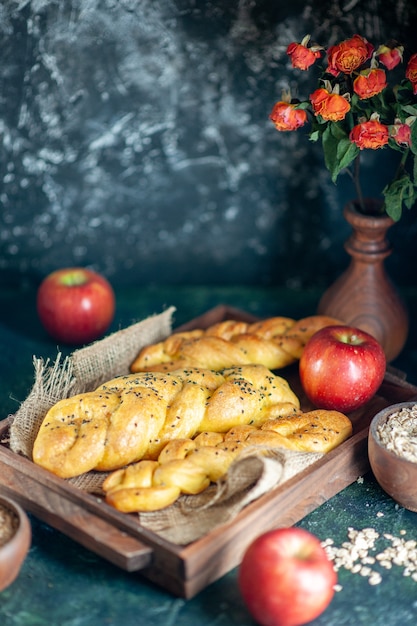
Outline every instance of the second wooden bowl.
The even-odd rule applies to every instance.
[[[368,450],[370,465],[376,479],[383,490],[395,500],[398,504],[411,511],[417,512],[417,462],[411,461],[388,449],[382,442],[377,430],[388,422],[394,413],[398,413],[402,409],[410,409],[416,406],[417,415],[417,402],[403,402],[388,407],[377,413],[371,422],[368,441]]]
[[[31,542],[32,535],[30,522],[28,517],[22,508],[14,501],[4,496],[0,495],[0,591],[2,591],[12,584],[19,574],[22,565],[27,555]]]

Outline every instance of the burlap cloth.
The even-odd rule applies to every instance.
[[[32,389],[15,414],[10,416],[9,445],[12,451],[31,460],[33,444],[42,421],[50,407],[63,398],[93,390],[113,377],[129,373],[129,368],[142,346],[165,339],[172,331],[172,318],[175,308],[171,307],[160,314],[152,316],[127,328],[114,333],[103,339],[76,351],[64,359],[58,353],[55,362],[34,357],[34,383]],[[217,526],[230,520],[249,503],[290,478],[321,457],[321,454],[258,449],[248,450],[234,462],[225,478],[198,495],[180,497],[176,503],[161,511],[139,514],[140,524],[176,544],[186,544],[196,540]],[[78,488],[89,493],[102,494],[101,486],[106,474],[95,472],[90,472],[68,481]]]

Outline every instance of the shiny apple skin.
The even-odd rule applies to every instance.
[[[85,268],[74,267],[58,269],[47,276],[39,286],[37,294],[37,312],[42,325],[50,336],[61,343],[72,345],[79,345],[89,343],[103,336],[113,320],[115,311],[115,297],[113,289],[109,282],[101,274]]]
[[[252,617],[262,626],[300,626],[309,622],[323,613],[333,599],[335,586],[337,582],[337,574],[320,541],[315,535],[301,528],[291,527],[273,530],[260,535],[248,548],[245,553],[238,571],[238,583],[242,597]]]
[[[316,407],[331,410],[336,410],[346,413],[353,411],[366,403],[375,395],[383,380],[386,369],[386,359],[383,349],[377,340],[365,331],[349,326],[342,325],[326,327],[315,333],[307,343],[302,354],[299,365],[300,382],[308,398]]]

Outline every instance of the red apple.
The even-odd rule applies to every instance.
[[[115,308],[115,297],[112,287],[104,277],[94,271],[83,268],[75,267],[59,269],[53,272],[46,277],[39,287],[37,295],[37,309],[40,320],[47,332],[55,339],[66,344],[82,344],[91,342],[101,337],[110,325],[113,319]]]
[[[357,409],[372,398],[381,384],[386,370],[386,359],[383,349],[377,340],[365,331],[345,325],[324,327],[314,334],[307,343],[302,354],[299,365],[299,373],[302,386],[308,398],[316,407],[331,410],[337,410],[345,413]]]
[[[238,582],[242,597],[253,618],[263,626],[298,626],[307,623],[319,616],[329,606],[334,594],[334,587],[337,581],[337,574],[320,541],[316,536],[301,528],[291,527],[269,531],[258,537],[246,550],[238,572]]]

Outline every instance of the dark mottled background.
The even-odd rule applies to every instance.
[[[291,70],[285,50],[288,43],[311,33],[314,39],[328,45],[358,32],[377,44],[392,36],[409,45],[416,43],[417,0],[258,0],[2,0],[0,7],[0,204],[0,272],[4,281],[37,280],[61,265],[87,265],[102,272],[118,285],[193,284],[327,285],[347,262],[341,245],[349,231],[341,216],[342,205],[354,194],[345,175],[336,186],[331,183],[319,147],[309,142],[305,132],[278,134],[267,118],[283,87],[290,85],[309,95],[308,73],[300,75]],[[388,260],[393,277],[401,285],[414,284],[416,209],[391,230],[396,253]],[[363,167],[370,185],[366,191],[374,196],[391,164],[382,154],[367,156]]]

